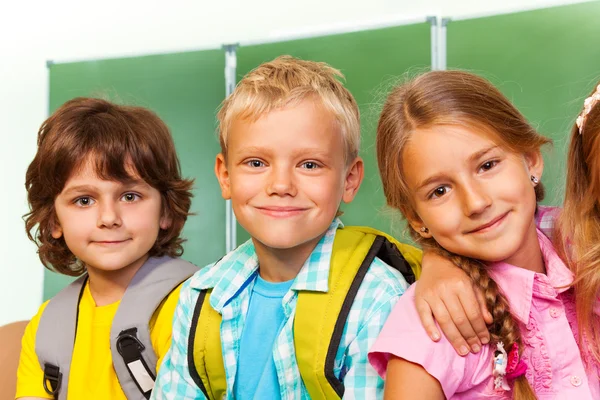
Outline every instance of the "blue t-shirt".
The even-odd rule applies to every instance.
[[[281,329],[285,317],[282,304],[284,295],[288,292],[294,280],[278,283],[268,282],[257,276],[250,298],[249,306],[240,343],[240,349],[237,373],[234,390],[236,399],[244,400],[249,399],[281,399],[276,370],[272,355],[274,343]]]

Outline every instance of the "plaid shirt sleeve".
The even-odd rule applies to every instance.
[[[191,288],[190,279],[182,285],[179,301],[174,316],[171,347],[165,356],[159,371],[157,379],[153,390],[151,399],[159,400],[168,399],[206,399],[203,393],[191,377],[188,362],[188,342],[193,312],[199,293]]]
[[[343,399],[383,399],[384,382],[373,367],[368,362],[368,352],[375,342],[387,319],[395,305],[408,286],[403,277],[395,271],[392,273],[387,265],[376,257],[370,269],[377,274],[368,273],[360,288],[348,318],[346,329],[351,330],[352,324],[359,324],[356,336],[348,345],[345,356],[344,365],[345,375],[343,379],[345,390]]]

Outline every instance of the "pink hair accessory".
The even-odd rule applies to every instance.
[[[519,346],[515,343],[511,348],[510,352],[507,353],[502,342],[498,342],[494,353],[493,366],[494,387],[496,391],[500,392],[512,390],[507,382],[524,375],[527,369],[527,364],[519,357]]]
[[[584,104],[583,110],[579,116],[577,117],[576,122],[577,126],[581,135],[584,122],[586,117],[596,103],[596,102],[600,101],[600,84],[599,84],[593,94],[589,97],[585,99]]]
[[[506,373],[505,377],[509,380],[513,380],[525,374],[527,368],[527,364],[520,358],[519,353],[519,347],[517,343],[514,343],[508,355],[508,361],[506,369]]]

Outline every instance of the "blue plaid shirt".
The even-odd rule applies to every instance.
[[[198,272],[182,286],[179,303],[175,313],[171,347],[161,366],[152,395],[152,399],[206,399],[190,375],[187,353],[193,310],[201,290],[211,288],[210,305],[222,315],[221,339],[227,386],[227,399],[233,399],[239,348],[250,296],[258,268],[258,259],[251,239],[228,254],[217,264],[210,265]],[[374,399],[383,398],[383,381],[368,362],[367,354],[377,337],[393,307],[408,285],[400,273],[376,258],[364,278],[347,319],[335,361],[334,372],[343,381],[345,388],[344,399]],[[332,223],[303,266],[282,301],[285,317],[284,325],[273,346],[273,358],[275,363],[282,400],[311,399],[302,380],[296,360],[293,336],[293,324],[297,299],[299,291],[327,292],[330,261],[335,233],[342,224],[337,218]]]

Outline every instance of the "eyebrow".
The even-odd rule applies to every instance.
[[[445,174],[441,173],[429,177],[423,181],[418,185],[417,186],[417,191],[421,191],[424,187],[428,186],[433,183],[443,180],[445,178]]]
[[[485,148],[469,156],[468,161],[471,162],[476,161],[480,159],[487,154],[498,148],[498,145],[494,145],[487,148]]]
[[[302,156],[310,158],[327,158],[331,156],[331,152],[327,151],[323,151],[322,149],[316,148],[300,148],[298,149],[297,149],[293,152],[294,156]]]
[[[471,163],[476,161],[482,158],[487,154],[498,148],[497,144],[486,148],[474,153],[468,157],[468,162]],[[429,177],[420,183],[417,187],[417,191],[422,189],[424,187],[436,182],[444,179],[446,175],[444,173],[440,173]]]
[[[309,158],[325,158],[330,156],[330,152],[317,148],[298,148],[293,151],[292,154],[295,157],[301,156],[305,156]],[[253,154],[261,154],[272,155],[274,152],[270,149],[264,147],[253,146],[240,149],[234,152],[235,155],[247,157]]]
[[[67,196],[72,194],[87,193],[96,193],[99,189],[92,185],[88,185],[84,184],[82,185],[72,186],[60,194]],[[133,180],[126,182],[118,182],[123,186],[130,188],[139,186],[144,187],[149,186],[145,181],[141,180]]]
[[[268,155],[272,154],[270,150],[262,147],[252,146],[248,146],[250,147],[245,147],[238,149],[232,153],[233,156],[238,157],[242,157],[244,158],[258,156],[266,154]]]
[[[62,193],[64,195],[74,194],[77,193],[96,192],[97,188],[93,186],[89,185],[76,185],[78,186],[73,186],[69,188]]]

